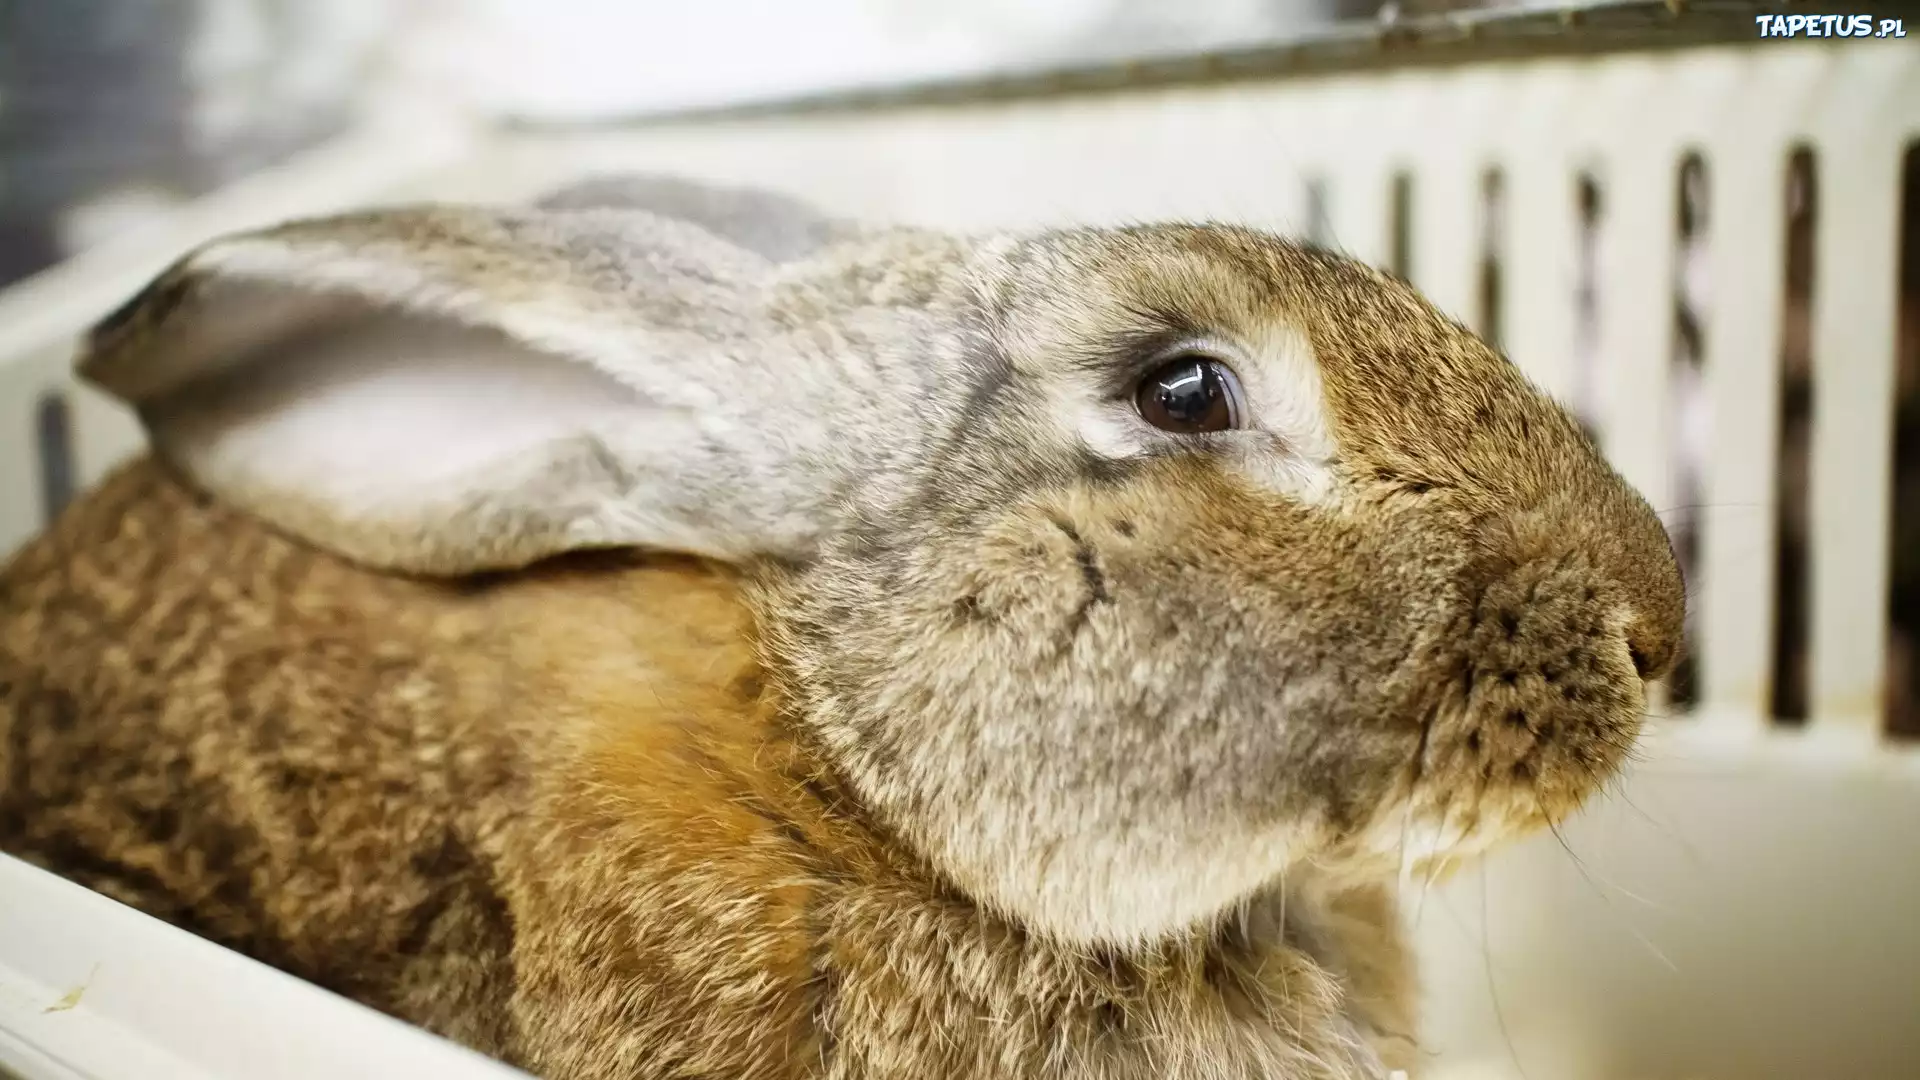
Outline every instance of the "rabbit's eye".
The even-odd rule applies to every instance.
[[[1162,430],[1182,434],[1218,432],[1240,427],[1243,418],[1242,392],[1237,378],[1225,364],[1213,357],[1189,353],[1177,356],[1150,373],[1140,384],[1136,397],[1137,406],[1143,418]]]

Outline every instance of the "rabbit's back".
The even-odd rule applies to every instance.
[[[160,467],[144,460],[114,474],[0,570],[0,847],[140,909],[376,1007],[418,1020],[482,1049],[504,1049],[510,982],[511,919],[494,883],[501,822],[526,771],[490,697],[498,670],[481,659],[487,619],[468,591],[367,574],[293,543],[185,489]]]
[[[866,834],[823,816],[820,780],[785,735],[761,682],[749,615],[735,574],[698,559],[614,551],[571,555],[516,573],[438,583],[368,572],[290,540],[184,486],[161,466],[143,460],[111,476],[0,570],[0,847],[165,920],[469,1046],[554,1076],[622,1075],[680,1060],[781,1071],[802,1058],[811,994],[809,888],[822,859],[841,871],[875,861]]]

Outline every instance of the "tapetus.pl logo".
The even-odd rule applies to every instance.
[[[1797,14],[1793,15],[1764,14],[1755,16],[1759,38],[1875,38],[1888,39],[1905,38],[1903,18],[1879,18],[1865,14]]]

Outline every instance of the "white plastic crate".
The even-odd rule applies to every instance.
[[[0,1078],[12,1070],[24,1080],[207,1080],[212,1077],[333,1080],[345,1077],[428,1077],[450,1080],[511,1080],[525,1075],[269,968],[8,857],[0,856]]]
[[[1553,836],[1540,837],[1411,900],[1426,964],[1428,1042],[1438,1054],[1434,1075],[1572,1080],[1910,1078],[1920,1070],[1920,752],[1882,734],[1901,159],[1920,131],[1920,50],[1903,42],[1773,42],[1013,100],[720,118],[562,134],[372,133],[209,201],[186,220],[28,283],[0,304],[0,548],[40,526],[35,403],[47,392],[66,395],[81,483],[138,444],[127,417],[65,381],[71,336],[195,238],[255,221],[350,203],[421,197],[516,199],[588,170],[646,168],[780,187],[846,213],[958,226],[1214,217],[1323,237],[1363,259],[1393,263],[1466,323],[1480,325],[1485,175],[1499,170],[1500,342],[1552,392],[1583,399],[1619,467],[1664,511],[1677,507],[1673,322],[1678,274],[1707,277],[1697,415],[1704,416],[1699,555],[1691,579],[1700,680],[1696,708],[1656,724],[1644,763],[1608,798]],[[1811,339],[1816,407],[1811,444],[1809,722],[1798,730],[1771,722],[1775,534],[1788,158],[1810,149],[1819,181]],[[1681,264],[1675,224],[1679,168],[1689,153],[1703,162],[1710,221],[1703,247]],[[1587,267],[1576,191],[1590,175],[1604,205]],[[278,1011],[258,1022],[330,1029],[369,1021],[318,1007],[310,1017]],[[101,906],[77,918],[127,923],[125,942],[153,932]],[[268,1076],[208,1058],[203,1076]],[[19,943],[0,931],[0,972]]]

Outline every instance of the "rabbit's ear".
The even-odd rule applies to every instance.
[[[810,374],[760,307],[772,263],[692,225],[630,210],[510,211],[422,206],[304,221],[215,241],[185,257],[94,330],[78,367],[82,376],[136,409],[159,456],[204,490],[312,544],[378,568],[443,575],[515,567],[570,549],[641,545],[729,559],[809,554],[839,490],[810,457],[829,438],[844,383]]]
[[[619,208],[641,210],[689,222],[776,262],[799,258],[837,240],[857,234],[854,224],[830,217],[810,205],[785,195],[757,188],[719,185],[662,174],[632,173],[593,177],[550,192],[538,205],[551,209]]]

